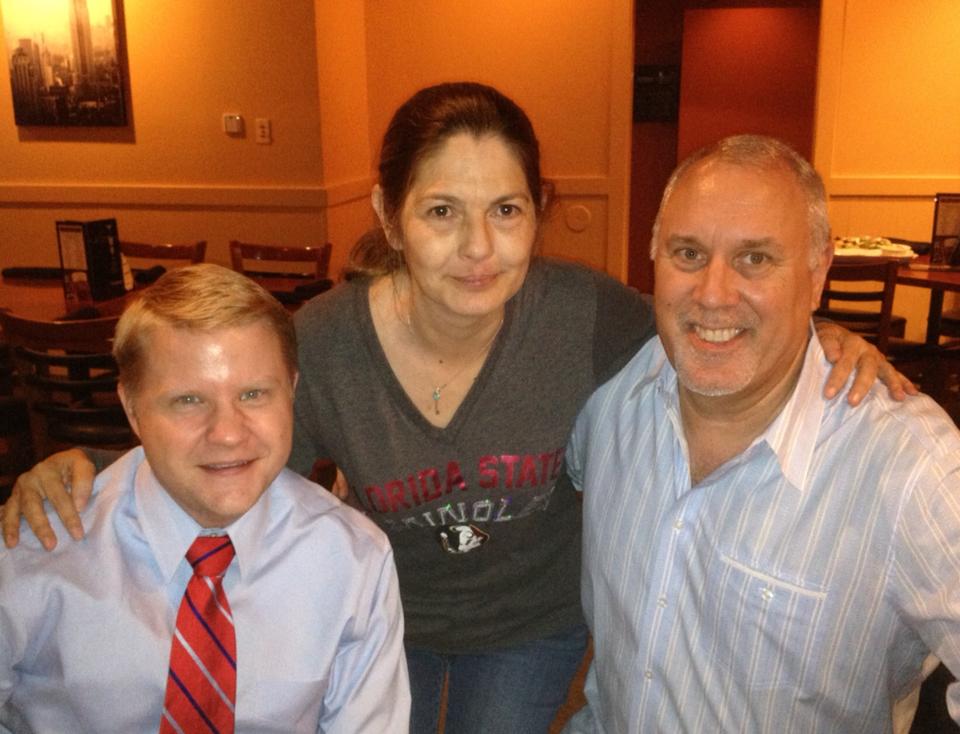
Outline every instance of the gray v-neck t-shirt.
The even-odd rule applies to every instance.
[[[289,465],[306,474],[318,457],[332,459],[346,475],[355,501],[388,534],[396,556],[408,645],[443,652],[477,652],[549,636],[582,622],[579,594],[580,560],[580,504],[563,471],[563,453],[575,417],[593,390],[622,367],[654,332],[651,308],[639,293],[602,274],[577,265],[538,258],[532,264],[522,289],[508,302],[503,325],[476,380],[447,427],[436,428],[423,417],[400,386],[376,337],[368,300],[369,279],[351,280],[309,302],[296,314],[300,365],[293,453]]]

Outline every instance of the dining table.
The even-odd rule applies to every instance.
[[[939,345],[944,296],[948,292],[960,292],[960,267],[956,266],[931,265],[929,254],[917,255],[911,251],[909,255],[886,255],[878,248],[872,250],[842,248],[835,250],[834,262],[875,262],[879,259],[893,259],[899,262],[896,279],[898,285],[911,286],[930,290],[930,298],[925,343],[929,347],[935,348]]]
[[[140,285],[123,295],[113,298],[96,302],[83,311],[70,313],[66,302],[62,280],[57,269],[50,269],[50,276],[10,277],[5,275],[0,278],[0,308],[30,319],[49,321],[62,319],[66,317],[90,317],[119,315],[130,300],[144,287]],[[321,282],[283,274],[261,277],[257,281],[279,299],[289,311],[294,311],[306,299],[332,286],[331,280]]]
[[[71,315],[66,301],[62,279],[58,276],[54,277],[4,277],[0,278],[0,309],[4,309],[19,316],[42,321],[60,320]],[[96,312],[89,315],[113,316],[121,313],[129,297],[128,295],[97,302],[92,306]]]
[[[930,300],[925,343],[933,348],[939,344],[944,296],[947,292],[960,292],[960,267],[929,266],[929,256],[924,255],[909,261],[901,263],[897,273],[897,285],[906,285],[923,288],[930,290]]]
[[[896,285],[910,286],[929,290],[930,296],[926,333],[923,347],[911,359],[921,359],[924,365],[920,382],[921,389],[943,405],[949,393],[948,389],[955,360],[943,358],[956,355],[956,350],[940,345],[942,311],[945,294],[949,292],[960,293],[960,267],[931,266],[928,255],[914,256],[892,256],[898,263],[896,274]],[[878,253],[869,255],[863,254],[849,255],[835,253],[834,262],[873,262],[886,256]]]

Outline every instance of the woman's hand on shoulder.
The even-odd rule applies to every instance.
[[[877,348],[866,341],[860,336],[834,323],[818,321],[815,325],[825,356],[833,365],[824,388],[824,397],[830,399],[840,392],[850,376],[854,375],[853,383],[847,394],[847,401],[852,406],[858,405],[877,379],[885,385],[891,397],[899,401],[904,400],[906,396],[919,394],[916,386],[893,366]]]
[[[25,519],[31,529],[47,550],[51,550],[57,545],[57,537],[46,516],[44,502],[49,501],[71,536],[77,540],[83,538],[84,532],[78,513],[85,507],[92,492],[95,466],[81,449],[75,448],[53,454],[18,477],[9,499],[0,509],[0,522],[6,546],[12,549],[19,541],[19,529],[21,517]]]

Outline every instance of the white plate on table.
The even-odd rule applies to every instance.
[[[851,245],[841,241],[835,241],[835,256],[866,257],[884,257],[907,261],[919,257],[909,245],[888,242],[878,245],[863,246]]]

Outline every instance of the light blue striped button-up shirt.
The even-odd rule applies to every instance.
[[[889,732],[892,704],[919,684],[921,664],[930,650],[960,675],[960,435],[949,417],[926,396],[893,404],[882,387],[874,389],[860,407],[852,410],[842,397],[826,402],[820,396],[828,366],[815,336],[809,345],[799,383],[780,414],[747,450],[692,487],[679,410],[676,376],[658,339],[652,341],[612,380],[595,393],[578,419],[566,457],[572,479],[585,495],[583,603],[595,641],[595,658],[586,683],[587,706],[568,727],[568,732]],[[947,695],[953,716],[960,719],[960,692],[954,684]]]

